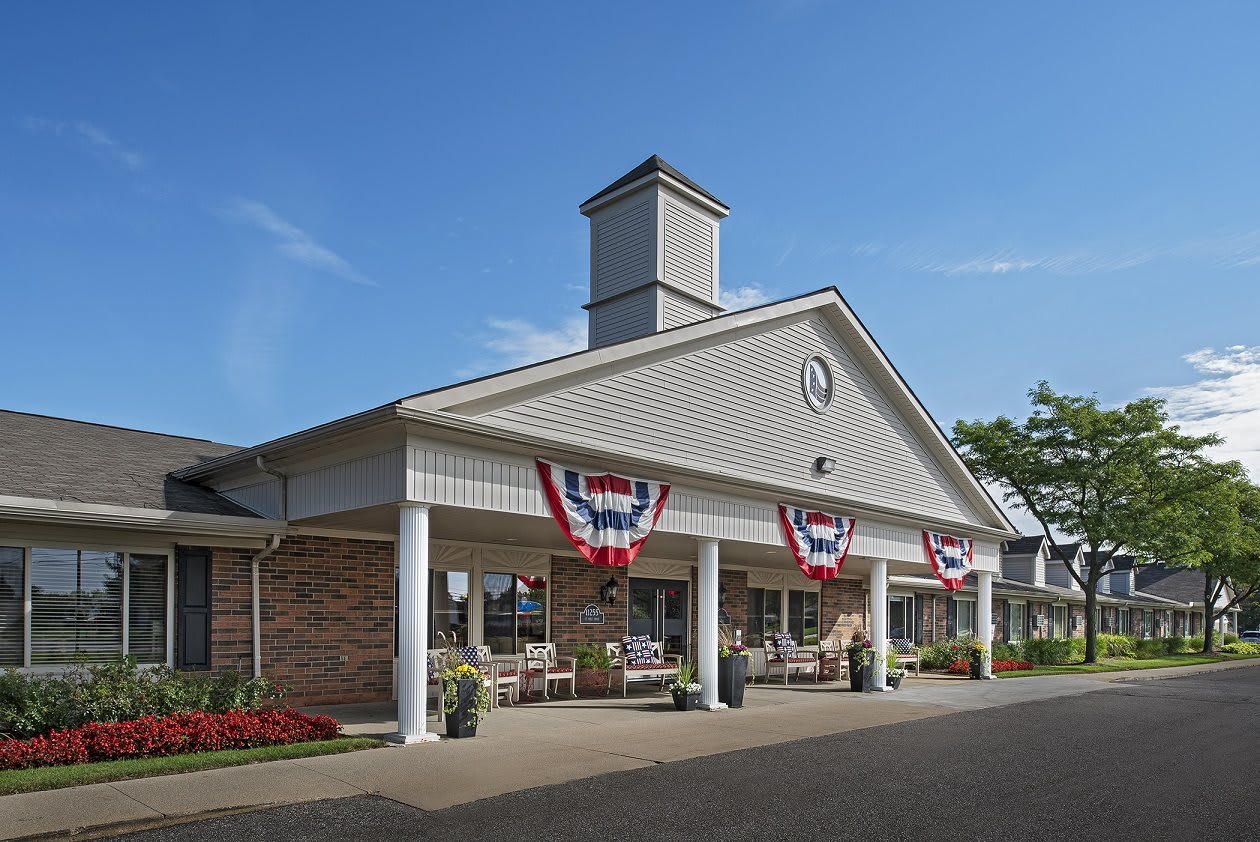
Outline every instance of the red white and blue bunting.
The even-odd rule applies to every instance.
[[[662,514],[670,488],[666,483],[629,478],[614,474],[584,474],[538,459],[536,463],[541,483],[552,515],[573,546],[594,565],[616,567],[629,565],[635,558]]]
[[[781,525],[786,542],[805,576],[814,580],[828,580],[837,576],[847,556],[855,528],[855,518],[838,516],[781,504],[779,508]]]
[[[973,553],[973,540],[935,533],[924,530],[923,535],[925,551],[937,577],[948,591],[957,591],[963,587],[967,574],[971,571],[974,564]]]

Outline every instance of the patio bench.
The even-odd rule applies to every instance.
[[[646,655],[626,651],[629,637],[620,642],[606,644],[606,648],[613,661],[609,676],[609,686],[611,690],[612,671],[617,671],[621,673],[623,698],[626,698],[628,683],[635,681],[659,680],[661,688],[664,689],[666,679],[676,677],[682,661],[681,655],[662,655],[661,643],[649,640],[644,636],[635,636],[636,645],[642,646]]]
[[[789,682],[789,678],[792,673],[808,672],[813,674],[816,684],[819,680],[820,664],[818,652],[810,649],[797,648],[791,637],[785,633],[776,633],[765,639],[766,680],[768,684],[774,674],[779,673],[783,675],[785,687]]]
[[[895,663],[899,666],[903,664],[908,666],[912,664],[914,668],[916,677],[920,675],[920,650],[908,639],[888,639],[886,651],[891,662],[895,658]]]

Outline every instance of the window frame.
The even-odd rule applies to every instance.
[[[148,546],[121,542],[113,545],[102,542],[80,542],[68,541],[0,538],[0,546],[22,550],[23,559],[22,632],[22,663],[13,667],[32,674],[63,672],[71,663],[50,663],[32,664],[32,621],[33,549],[85,552],[117,553],[121,556],[122,579],[119,618],[121,629],[119,655],[120,659],[129,655],[130,633],[130,600],[131,556],[160,556],[165,558],[165,657],[163,661],[143,662],[141,666],[163,665],[169,668],[175,667],[175,563],[176,549],[174,545]],[[0,664],[0,669],[9,667]]]
[[[954,597],[955,611],[954,633],[956,638],[966,635],[978,637],[977,620],[978,602],[976,598],[960,597]],[[962,605],[968,606],[969,626],[965,631],[962,625]]]
[[[1070,635],[1071,631],[1069,626],[1070,618],[1069,606],[1065,604],[1053,604],[1051,607],[1051,639],[1067,639]],[[1059,635],[1060,626],[1059,617],[1061,611],[1063,617],[1062,628],[1063,634]]]
[[[801,634],[798,640],[794,634],[793,638],[797,646],[818,646],[822,638],[821,597],[820,591],[801,588],[787,588],[782,591],[785,595],[783,601],[787,607],[782,616],[785,621],[786,630],[791,634],[794,620],[798,618],[800,622]],[[805,642],[806,620],[808,612],[807,603],[811,596],[815,602],[814,613],[817,629],[815,639],[812,643]],[[799,617],[795,617],[792,613],[792,594],[801,594],[801,613]]]
[[[778,620],[776,631],[784,631],[786,614],[784,604],[787,600],[788,588],[781,587],[749,586],[748,603],[746,622],[747,627],[746,636],[750,639],[757,635],[760,639],[760,644],[748,644],[765,646],[766,633],[765,629],[766,607],[766,593],[777,593],[779,604],[776,616]],[[758,619],[760,631],[754,632],[752,628],[753,617],[752,610],[753,600],[752,591],[760,591],[762,608]]]
[[[1007,642],[1022,641],[1025,637],[1028,612],[1026,602],[1007,600],[1007,609],[1009,621],[1007,625]],[[1015,612],[1019,612],[1019,619],[1016,623]]]

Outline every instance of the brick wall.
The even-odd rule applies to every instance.
[[[1069,638],[1085,637],[1085,632],[1084,622],[1085,614],[1085,606],[1076,604],[1069,605],[1068,634]],[[1076,625],[1079,621],[1080,625]]]
[[[1030,616],[1033,617],[1040,615],[1045,618],[1045,626],[1033,626],[1031,630],[1031,637],[1034,639],[1040,639],[1049,638],[1053,632],[1053,614],[1050,603],[1034,601],[1030,603]]]
[[[720,570],[719,575],[720,584],[725,586],[725,600],[722,607],[730,616],[732,630],[738,629],[743,632],[747,632],[748,610],[748,576],[746,571]]]
[[[820,606],[820,631],[822,639],[848,641],[856,631],[868,630],[869,624],[866,610],[867,593],[861,580],[838,578],[822,582]]]
[[[394,553],[393,542],[318,536],[291,536],[260,564],[260,619],[263,675],[286,686],[293,704],[321,704],[388,700],[393,693]],[[228,668],[248,674],[252,669],[250,562],[257,550],[214,548],[213,555],[211,662],[213,670]]]
[[[629,598],[627,568],[596,567],[585,560],[566,557],[553,557],[551,561],[551,577],[549,581],[551,621],[551,640],[557,644],[557,651],[560,656],[573,657],[576,644],[585,643],[599,645],[620,640],[627,632],[627,602]],[[608,581],[610,575],[617,580],[619,590],[616,605],[600,604],[605,620],[604,625],[580,625],[579,620],[580,613],[588,604],[599,603],[600,587]]]

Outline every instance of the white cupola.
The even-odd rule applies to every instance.
[[[718,266],[720,221],[730,213],[728,207],[655,154],[582,204],[578,210],[590,219],[590,302],[583,307],[589,312],[589,347],[594,348],[707,319],[720,314]]]

